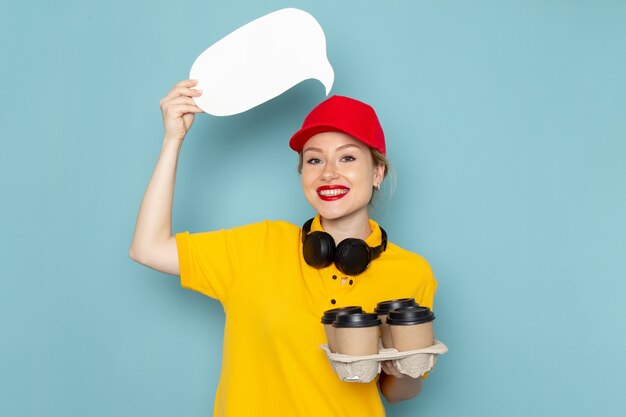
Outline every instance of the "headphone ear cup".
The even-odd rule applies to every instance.
[[[327,267],[333,262],[335,250],[335,243],[331,235],[324,232],[317,231],[308,234],[303,243],[303,255],[307,264],[315,268],[319,269]]]
[[[338,270],[348,275],[358,275],[365,271],[369,265],[371,260],[371,253],[370,248],[364,240],[353,238],[348,238],[339,243],[335,252],[334,262]]]

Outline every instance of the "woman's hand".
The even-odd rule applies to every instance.
[[[175,275],[180,275],[176,239],[171,232],[173,199],[177,164],[182,142],[193,122],[195,114],[203,111],[195,105],[192,98],[202,95],[201,91],[192,89],[198,83],[189,79],[176,84],[160,102],[165,130],[164,141],[160,155],[141,204],[129,253],[131,258],[136,261],[156,270]]]
[[[388,375],[398,378],[405,378],[410,377],[404,374],[403,374],[397,369],[392,360],[387,360],[389,361],[382,361],[381,363],[381,367],[383,371],[384,372]]]
[[[383,372],[379,378],[379,385],[381,392],[388,402],[392,403],[396,403],[400,401],[407,400],[416,396],[420,393],[422,386],[422,377],[414,378],[400,373],[392,361],[383,361],[381,365]]]
[[[197,80],[185,80],[176,84],[160,102],[160,105],[163,117],[164,129],[164,140],[166,143],[172,141],[182,142],[186,134],[193,124],[195,113],[199,113],[203,112],[195,103],[192,98],[200,96],[202,91],[191,88],[197,84]]]

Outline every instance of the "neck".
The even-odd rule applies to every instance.
[[[347,217],[343,217],[338,219],[332,219],[320,218],[322,227],[326,233],[329,233],[337,244],[342,241],[348,238],[356,238],[364,240],[372,233],[372,230],[369,223],[369,219],[367,211],[355,213]]]

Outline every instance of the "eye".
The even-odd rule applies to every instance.
[[[321,163],[321,160],[317,158],[311,158],[307,160],[307,164],[315,165]]]
[[[339,159],[343,162],[351,162],[356,160],[357,159],[350,155],[346,155]]]

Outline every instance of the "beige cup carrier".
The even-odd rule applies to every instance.
[[[380,344],[379,354],[366,356],[355,356],[336,353],[332,353],[326,344],[321,345],[333,369],[342,381],[355,382],[367,383],[372,381],[381,371],[381,362],[387,360],[393,360],[396,367],[400,372],[411,377],[416,378],[430,371],[434,368],[438,354],[446,353],[449,349],[441,342],[435,339],[435,344],[427,348],[411,351],[400,352],[393,348],[386,349]]]
[[[399,351],[392,347],[385,348],[379,336],[378,343],[378,354],[359,356],[332,352],[328,344],[321,345],[333,369],[342,381],[366,383],[370,382],[381,372],[381,361],[391,360],[399,372],[414,378],[421,376],[434,368],[438,355],[446,353],[448,349],[442,342],[435,340],[433,346],[407,351]],[[386,315],[393,311],[392,315],[397,314],[401,311],[416,308],[430,317],[426,320],[432,321],[435,317],[428,308],[416,306],[414,299],[408,298],[379,302],[375,313]],[[363,314],[361,307],[355,306],[336,308],[325,312],[321,322],[326,325],[333,323],[334,327],[351,316],[355,318],[359,316],[375,316],[371,314]],[[412,307],[396,307],[411,305]]]

